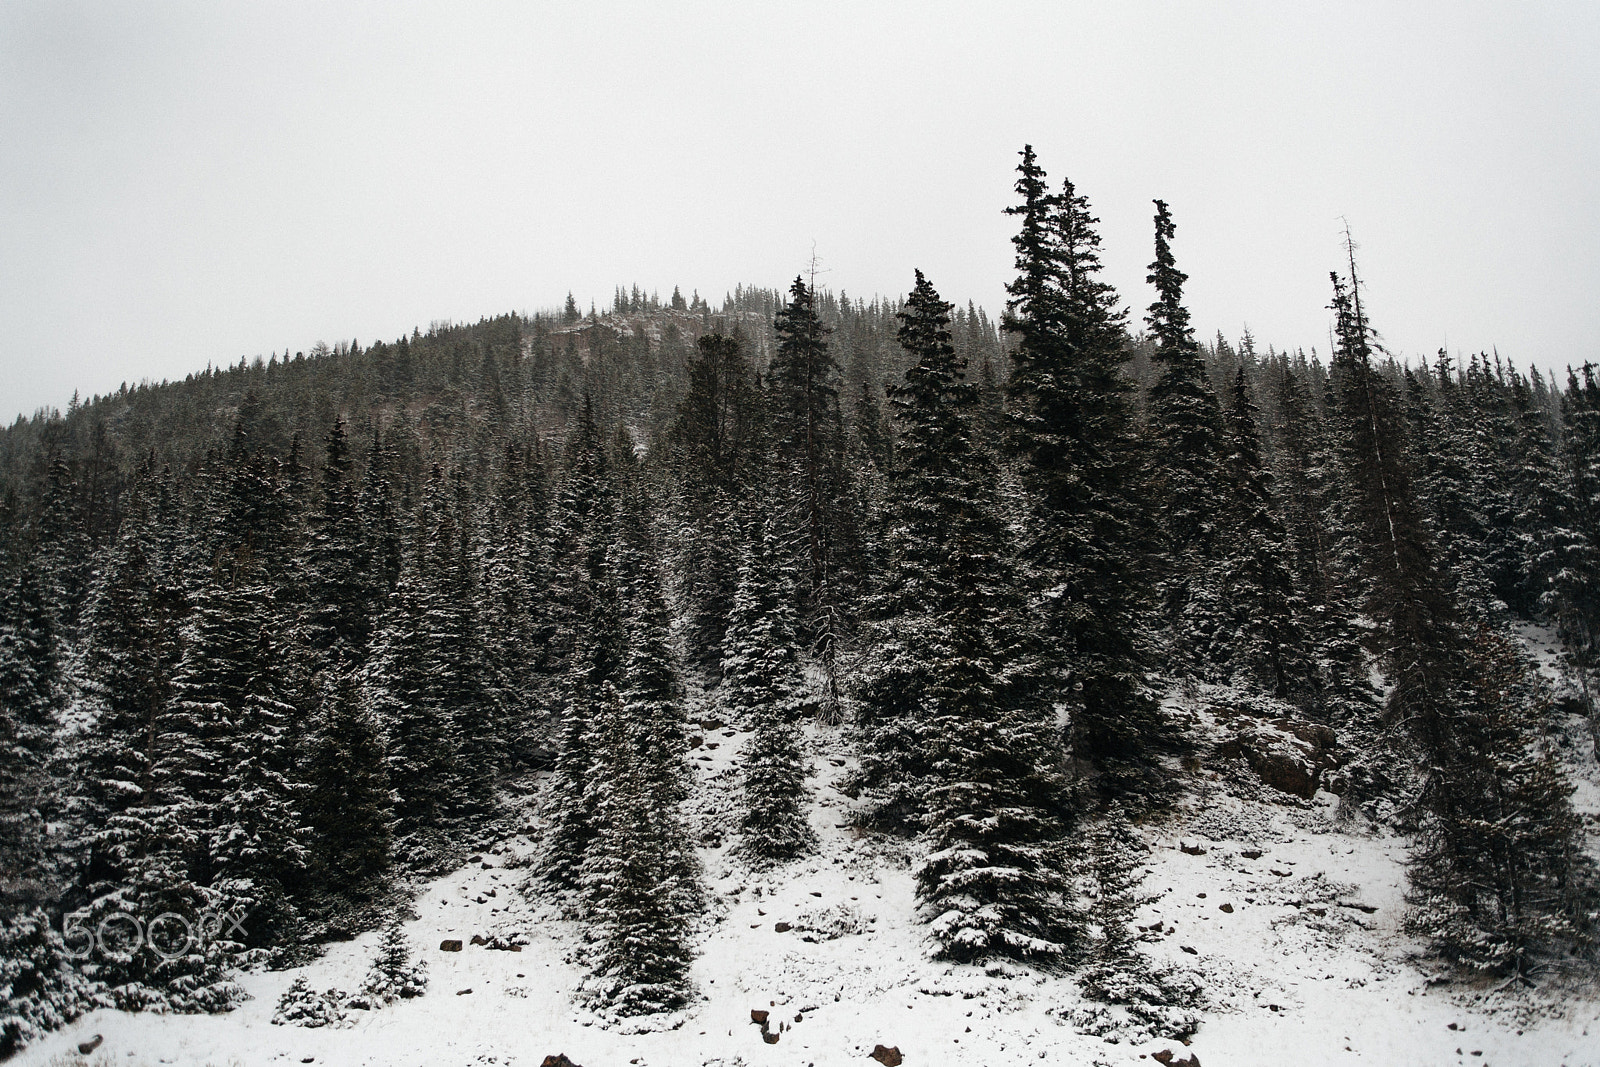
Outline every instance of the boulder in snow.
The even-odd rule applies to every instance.
[[[903,1062],[901,1053],[897,1046],[892,1047],[877,1044],[870,1055],[870,1057],[886,1067],[898,1067]]]

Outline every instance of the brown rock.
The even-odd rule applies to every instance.
[[[1240,853],[1241,857],[1248,860],[1255,860],[1260,858],[1264,854],[1259,850],[1245,850]]]
[[[769,1011],[764,1009],[752,1009],[750,1013],[752,1022],[763,1027],[767,1025],[769,1017]]]
[[[83,1055],[88,1055],[92,1053],[102,1044],[104,1039],[102,1035],[96,1034],[90,1040],[78,1043],[78,1052]]]
[[[886,1067],[898,1067],[903,1061],[902,1056],[898,1047],[888,1047],[878,1043],[872,1052],[870,1057]]]
[[[1197,1056],[1193,1054],[1182,1059],[1175,1059],[1175,1054],[1172,1050],[1168,1049],[1151,1054],[1151,1058],[1165,1067],[1200,1067]]]
[[[775,1044],[779,1042],[780,1038],[780,1032],[772,1031],[763,1028],[761,1035],[765,1043],[770,1044]]]
[[[440,942],[440,951],[449,952],[459,952],[463,950],[463,942],[458,939],[447,939]]]
[[[781,933],[790,931],[792,927],[791,923],[781,921],[774,924],[774,931]]]
[[[1235,911],[1231,903],[1223,903],[1220,907],[1220,911],[1231,914]]]
[[[581,1067],[572,1061],[564,1054],[547,1055],[539,1067]]]
[[[1190,844],[1184,843],[1180,845],[1180,851],[1185,854],[1197,856],[1206,854],[1206,849],[1197,844]]]
[[[480,946],[488,944],[488,940],[478,934],[474,934],[471,938],[469,943],[474,946]]]

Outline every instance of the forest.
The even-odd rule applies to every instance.
[[[722,845],[751,869],[773,869],[811,852],[806,739],[829,730],[853,747],[851,822],[862,832],[916,842],[916,909],[932,957],[966,965],[1006,959],[1065,974],[1100,997],[1181,998],[1142,966],[1129,929],[1137,895],[1127,828],[1166,820],[1203,752],[1164,698],[1199,683],[1221,685],[1336,738],[1340,759],[1310,786],[1337,793],[1341,818],[1407,835],[1409,929],[1442,966],[1532,984],[1557,965],[1595,970],[1599,902],[1592,847],[1553,735],[1556,715],[1583,714],[1600,746],[1592,689],[1600,662],[1600,381],[1587,363],[1558,380],[1487,353],[1407,365],[1384,351],[1349,244],[1328,280],[1332,351],[1260,349],[1252,337],[1195,337],[1168,205],[1156,200],[1147,293],[1118,293],[1101,276],[1097,218],[1070,181],[1052,184],[1029,147],[1016,171],[1015,274],[1003,314],[951,306],[918,269],[903,300],[826,293],[803,273],[784,289],[739,288],[719,301],[617,288],[611,307],[513,314],[211,367],[177,382],[141,383],[19,420],[0,434],[0,1007],[0,1058],[97,1006],[180,1013],[225,1011],[238,1002],[240,969],[291,967],[407,911],[415,887],[514,830],[537,827],[540,851],[521,892],[557,902],[588,929],[581,999],[624,1017],[683,1008],[706,903],[702,852]],[[705,709],[750,733],[739,759],[739,812],[712,836],[683,813]],[[1553,627],[1578,695],[1554,700],[1511,633],[1525,622]]]

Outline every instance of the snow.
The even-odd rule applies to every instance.
[[[1142,1064],[1163,1048],[1213,1067],[1306,1067],[1393,1064],[1600,1067],[1600,998],[1593,989],[1564,987],[1559,975],[1531,994],[1441,979],[1402,929],[1405,841],[1390,834],[1337,820],[1336,799],[1320,792],[1312,803],[1235,788],[1207,768],[1184,775],[1189,787],[1174,818],[1143,831],[1149,843],[1143,892],[1156,898],[1139,911],[1143,952],[1199,977],[1208,998],[1189,1048],[1168,1039],[1132,1044],[1077,1032],[1069,1020],[1090,1009],[1072,980],[1019,967],[961,967],[928,961],[913,905],[914,847],[847,827],[848,800],[837,790],[853,759],[835,731],[809,731],[817,855],[769,870],[753,870],[730,854],[736,760],[748,734],[726,727],[704,731],[708,743],[690,752],[698,783],[688,813],[701,853],[712,901],[693,974],[700,999],[691,1009],[664,1020],[609,1027],[574,1001],[584,970],[572,960],[581,933],[546,901],[521,893],[536,842],[520,835],[424,888],[406,930],[430,977],[427,995],[372,1011],[353,1010],[348,1028],[306,1029],[269,1023],[280,994],[301,974],[313,989],[357,990],[377,950],[378,931],[334,946],[310,967],[242,977],[251,999],[227,1016],[166,1017],[99,1010],[20,1054],[17,1067],[76,1061],[75,1044],[103,1033],[96,1061],[106,1064],[381,1065],[388,1067],[489,1064],[537,1067],[546,1056],[564,1052],[577,1065],[800,1067],[863,1063],[879,1043],[899,1048],[907,1065]],[[1600,813],[1600,780],[1581,718],[1568,730],[1580,811]],[[459,954],[439,951],[440,940],[478,934],[524,942],[520,953],[467,945]],[[751,1020],[751,1010],[767,1010],[774,1045]],[[1523,634],[1536,653],[1549,647],[1547,634]]]

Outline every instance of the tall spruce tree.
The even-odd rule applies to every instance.
[[[925,829],[931,852],[916,872],[919,912],[929,925],[937,956],[963,961],[1002,957],[1058,960],[1068,949],[1072,933],[1061,847],[1064,792],[1059,741],[1033,653],[1024,637],[1021,597],[997,503],[993,461],[974,444],[976,394],[951,343],[948,305],[921,273],[900,317],[898,340],[914,364],[889,394],[899,438],[891,494],[893,512],[888,587],[876,608],[879,638],[899,636],[881,645],[861,688],[864,784],[870,803],[891,810],[894,821]]]
[[[1189,312],[1181,300],[1186,275],[1178,269],[1169,243],[1176,229],[1165,201],[1156,200],[1154,259],[1147,279],[1158,291],[1146,317],[1154,347],[1152,358],[1160,373],[1148,396],[1152,454],[1151,473],[1159,527],[1166,547],[1161,585],[1163,604],[1179,658],[1198,668],[1207,665],[1206,647],[1216,640],[1223,621],[1218,596],[1216,566],[1220,557],[1218,518],[1223,497],[1220,466],[1224,447],[1221,410],[1208,380],[1204,356],[1191,331]]]
[[[1115,793],[1156,791],[1158,755],[1177,741],[1146,686],[1133,626],[1141,600],[1129,491],[1133,465],[1129,385],[1122,372],[1127,355],[1123,313],[1111,284],[1100,279],[1099,238],[1088,203],[1067,181],[1060,194],[1050,194],[1031,146],[1026,146],[1016,187],[1022,203],[1006,210],[1021,221],[1015,238],[1017,278],[1009,284],[1004,328],[1014,336],[1006,444],[1016,458],[1030,513],[1029,534],[1021,549],[1033,595],[1054,654],[1053,667],[1072,710],[1068,739],[1074,753],[1098,769],[1102,786]]]
[[[676,806],[683,787],[676,781],[665,792],[659,787],[673,769],[662,764],[649,707],[628,701],[607,681],[599,693],[597,727],[608,743],[597,748],[593,767],[594,836],[582,863],[582,886],[587,912],[599,932],[588,985],[592,1002],[623,1016],[664,1012],[683,1006],[689,995],[688,969],[691,958],[686,897],[697,890],[683,881],[687,872],[698,872]]]
[[[822,711],[825,718],[837,722],[839,711],[837,655],[844,622],[842,615],[844,590],[836,550],[841,531],[842,425],[838,393],[838,364],[830,350],[813,291],[798,275],[789,291],[790,300],[778,313],[773,324],[778,343],[766,381],[771,399],[771,417],[780,470],[787,479],[807,567],[801,595],[806,612],[803,621],[825,679]]]
[[[1225,457],[1222,467],[1227,493],[1225,498],[1231,519],[1222,523],[1225,556],[1221,571],[1223,591],[1230,610],[1229,663],[1266,686],[1279,698],[1308,697],[1314,676],[1305,622],[1305,605],[1289,567],[1289,539],[1272,496],[1272,476],[1262,459],[1257,425],[1258,413],[1243,365],[1236,375],[1225,427]]]
[[[731,721],[752,731],[741,757],[743,811],[740,818],[740,851],[758,863],[791,859],[810,851],[817,842],[806,816],[805,764],[801,754],[799,721],[805,702],[795,638],[792,568],[786,563],[769,519],[760,529],[760,541],[742,546],[739,559],[739,582],[728,626],[719,698]]]

